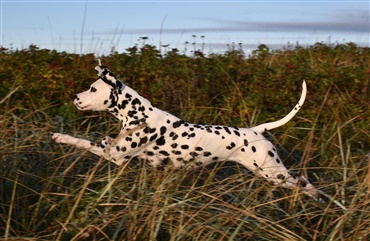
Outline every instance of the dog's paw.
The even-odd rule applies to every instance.
[[[71,138],[71,136],[65,134],[57,133],[53,133],[52,135],[52,139],[57,143],[62,143],[66,144],[69,143],[69,142]]]

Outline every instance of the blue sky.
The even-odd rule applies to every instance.
[[[94,53],[98,55],[107,54],[113,49],[122,52],[127,48],[142,43],[141,37],[148,37],[146,43],[157,46],[169,44],[169,48],[176,48],[182,51],[195,49],[201,49],[204,41],[204,51],[216,53],[224,51],[228,45],[242,43],[245,50],[253,49],[260,44],[265,44],[274,49],[278,48],[289,43],[294,44],[298,42],[304,46],[319,42],[330,43],[341,42],[354,42],[362,46],[370,46],[370,4],[368,0],[352,1],[272,1],[134,1],[107,0],[107,1],[79,0],[41,0],[37,1],[25,0],[1,0],[1,34],[0,45],[6,48],[21,49],[33,44],[41,48],[46,48],[75,53]]]

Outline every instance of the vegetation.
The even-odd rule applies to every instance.
[[[227,162],[195,170],[155,170],[135,160],[118,167],[87,152],[52,142],[50,132],[61,132],[96,140],[119,133],[119,123],[107,113],[80,112],[73,105],[70,96],[87,88],[97,78],[93,69],[98,62],[93,54],[78,55],[30,46],[26,49],[13,51],[2,48],[0,52],[0,143],[0,238],[14,238],[32,240],[257,240],[366,240],[370,235],[370,50],[352,43],[327,45],[320,42],[310,47],[288,46],[280,50],[271,50],[262,44],[247,57],[242,48],[231,48],[223,54],[203,55],[202,51],[196,51],[192,57],[173,49],[163,54],[153,46],[144,43],[128,49],[123,53],[114,52],[101,58],[122,81],[149,99],[157,106],[191,122],[245,127],[279,119],[289,112],[300,97],[302,79],[306,80],[309,92],[303,108],[290,123],[265,135],[277,146],[286,166],[309,177],[313,184],[345,205],[349,209],[345,212],[329,200],[325,203],[316,202],[296,190],[288,190],[271,185],[263,179],[256,177],[237,164]]]

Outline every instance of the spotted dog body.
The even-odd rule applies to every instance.
[[[264,124],[250,128],[241,128],[213,125],[202,125],[188,123],[169,113],[157,108],[131,88],[125,85],[106,67],[98,65],[95,69],[100,78],[86,91],[73,96],[73,102],[79,110],[108,111],[121,121],[122,127],[119,136],[114,139],[106,136],[100,144],[94,144],[87,140],[76,138],[65,134],[55,133],[52,138],[58,143],[64,143],[86,149],[93,153],[113,162],[119,166],[131,158],[136,157],[147,160],[153,166],[169,164],[176,168],[184,166],[198,166],[220,161],[230,160],[238,162],[259,176],[263,177],[272,182],[287,188],[293,188],[299,185],[308,196],[317,197],[317,190],[305,178],[291,175],[284,165],[279,157],[275,147],[262,134],[263,132],[283,125],[291,119],[298,111],[304,102],[306,94],[306,85],[304,81],[302,95],[298,103],[292,111],[281,120]]]

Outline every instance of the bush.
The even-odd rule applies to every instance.
[[[279,119],[289,112],[299,98],[303,78],[307,81],[309,93],[305,104],[294,120],[274,131],[269,137],[276,145],[287,166],[306,173],[317,187],[333,196],[349,208],[345,213],[330,202],[318,203],[294,191],[274,187],[246,172],[241,166],[229,162],[196,170],[154,170],[134,160],[119,168],[83,151],[53,143],[49,132],[62,132],[97,140],[103,136],[119,132],[120,128],[116,120],[105,113],[78,112],[70,100],[71,95],[86,89],[96,78],[94,67],[98,62],[93,54],[78,55],[30,46],[26,49],[13,51],[2,48],[0,52],[0,116],[1,165],[0,172],[0,237],[34,238],[40,240],[301,240],[343,240],[366,239],[369,235],[370,221],[370,158],[370,115],[369,110],[370,50],[351,43],[330,45],[318,43],[310,47],[288,46],[279,50],[271,50],[265,45],[261,45],[248,56],[240,49],[232,47],[222,54],[210,54],[206,56],[200,51],[194,52],[194,56],[187,56],[174,49],[162,54],[152,45],[135,46],[122,53],[114,52],[102,59],[122,81],[135,89],[155,105],[190,122],[228,125],[244,127]]]

